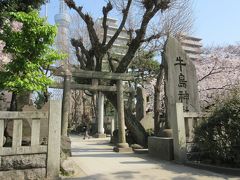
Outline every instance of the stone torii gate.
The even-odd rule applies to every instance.
[[[53,88],[64,88],[63,94],[62,121],[62,136],[67,136],[68,120],[70,109],[71,89],[88,90],[93,91],[97,91],[99,96],[98,105],[99,107],[103,108],[104,97],[102,92],[117,92],[117,103],[118,125],[118,129],[119,141],[117,145],[113,150],[119,152],[127,151],[131,150],[131,149],[126,141],[125,130],[124,102],[123,94],[125,90],[125,92],[129,92],[134,91],[130,88],[124,89],[123,85],[123,81],[133,81],[135,76],[124,73],[97,72],[97,71],[73,70],[70,71],[68,70],[65,71],[54,68],[56,71],[54,74],[55,75],[64,77],[64,84],[57,84],[50,86]],[[92,79],[92,82],[98,82],[98,80],[113,80],[117,82],[116,85],[109,86],[103,85],[98,85],[98,83],[93,83],[92,85],[86,84],[81,84],[71,83],[72,77],[75,77],[88,79]],[[102,112],[101,109],[98,114],[98,133],[104,133],[103,125],[104,117],[102,108]]]

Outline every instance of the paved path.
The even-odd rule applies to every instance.
[[[200,179],[205,180],[219,180],[223,179],[240,180],[240,178],[235,177],[231,177],[210,172],[196,169],[188,167],[182,165],[178,165],[170,162],[155,160],[151,158],[146,154],[122,153],[123,154],[112,152],[113,147],[109,145],[109,139],[90,139],[84,140],[79,136],[71,136],[72,144],[72,155],[71,159],[76,162],[81,169],[82,173],[81,177],[75,178],[70,178],[68,179],[97,180],[119,180],[123,179],[150,180],[196,180]]]

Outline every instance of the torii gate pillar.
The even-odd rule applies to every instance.
[[[97,137],[100,138],[105,138],[106,136],[106,134],[104,132],[104,95],[100,90],[98,93],[98,119],[97,117],[98,121],[98,132]]]
[[[124,107],[124,103],[123,88],[123,84],[122,80],[118,80],[117,83],[117,103],[118,121],[118,137],[119,141],[117,145],[114,149],[114,151],[119,152],[131,152],[132,150],[132,148],[129,148],[128,142],[127,144],[126,142],[125,125]]]

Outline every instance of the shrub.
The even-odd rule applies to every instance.
[[[211,161],[211,163],[225,165],[230,165],[236,167],[240,167],[240,93],[236,91],[229,95],[226,99],[219,101],[212,112],[211,116],[200,124],[195,130],[195,142],[197,146],[201,152],[206,152],[202,158],[203,161],[207,159]]]
[[[150,129],[147,129],[146,132],[148,136],[153,136],[154,135],[154,131],[151,127]]]

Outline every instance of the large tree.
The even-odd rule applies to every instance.
[[[39,9],[43,3],[44,4],[47,1],[45,0],[1,0],[0,3],[0,27],[2,26],[4,19],[9,18],[7,13],[10,12],[20,12],[18,11],[28,12],[32,9]]]
[[[97,71],[102,71],[103,59],[108,56],[108,59],[111,60],[111,49],[122,31],[125,27],[129,36],[129,40],[127,44],[126,52],[124,54],[118,61],[117,67],[111,69],[112,72],[123,73],[127,71],[134,58],[137,51],[144,44],[155,48],[161,46],[162,41],[153,43],[153,40],[159,39],[163,40],[162,37],[166,37],[170,32],[181,32],[186,29],[186,26],[189,15],[190,14],[184,13],[188,0],[169,0],[124,0],[118,1],[113,0],[108,2],[102,9],[103,17],[101,25],[103,32],[101,38],[97,32],[95,21],[88,13],[84,13],[82,6],[77,6],[74,0],[65,0],[66,4],[72,9],[76,11],[87,27],[87,32],[90,44],[84,44],[84,37],[82,36],[71,39],[71,42],[76,51],[76,53],[81,69]],[[133,136],[138,143],[145,146],[146,145],[147,137],[144,129],[129,109],[126,109],[126,113],[125,120],[127,128],[132,132]],[[120,24],[112,37],[108,38],[108,27],[107,18],[114,7],[119,10],[122,16]],[[116,108],[116,95],[113,93],[109,93],[105,92],[105,95]],[[131,22],[132,17],[137,17],[135,22]],[[133,13],[137,11],[137,15]],[[158,14],[160,18],[157,18]]]
[[[9,17],[9,12],[21,12],[19,11],[27,12],[31,11],[33,9],[38,9],[47,1],[45,0],[1,0],[0,3],[0,30],[5,20],[10,21],[12,20],[10,16]],[[5,43],[1,41],[0,42],[0,67],[1,69],[2,62],[10,59],[9,55],[2,52],[3,48],[5,45]]]
[[[7,15],[14,21],[4,21],[0,34],[0,38],[5,44],[3,51],[4,52],[11,55],[11,59],[9,63],[5,64],[3,67],[4,70],[0,72],[0,89],[9,90],[7,91],[13,92],[11,107],[12,110],[16,110],[16,94],[27,93],[39,90],[42,91],[46,91],[47,86],[51,83],[51,79],[48,78],[44,70],[45,69],[52,64],[55,60],[62,59],[62,55],[52,48],[51,47],[52,43],[53,44],[57,29],[55,26],[48,24],[44,18],[40,18],[37,11],[31,11],[27,13],[23,12],[12,12]]]

